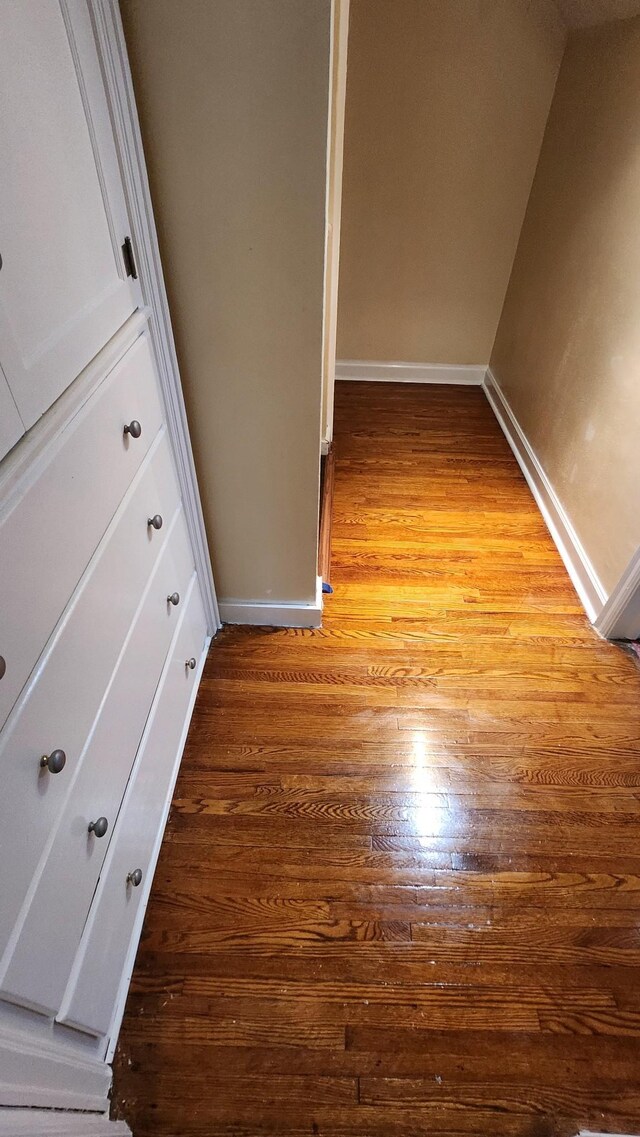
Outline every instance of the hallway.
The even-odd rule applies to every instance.
[[[227,628],[218,635],[208,659],[155,879],[117,1055],[115,1101],[137,1137],[308,1137],[406,1137],[425,1134],[539,1137],[575,1134],[579,1126],[640,1133],[640,676],[631,660],[592,632],[545,526],[481,389],[341,382],[336,387],[336,461],[331,584],[321,631]]]

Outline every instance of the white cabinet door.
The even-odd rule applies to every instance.
[[[141,300],[138,285],[127,273],[122,246],[130,230],[107,103],[86,0],[0,0],[0,256],[0,362],[25,427],[32,425],[122,325]]]

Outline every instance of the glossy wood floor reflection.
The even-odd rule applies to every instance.
[[[532,499],[481,391],[469,388],[346,383],[338,384],[331,596],[321,631],[226,629],[211,649],[154,886],[117,1057],[116,1100],[137,1137],[406,1137],[423,1134],[546,1137],[591,1129],[640,1134],[640,674],[630,659],[592,633]]]

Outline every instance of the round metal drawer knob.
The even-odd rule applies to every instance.
[[[160,530],[162,528],[163,522],[161,515],[157,514],[152,517],[148,518],[147,525],[151,527],[156,530]]]
[[[40,760],[40,766],[47,769],[51,774],[58,774],[63,770],[66,764],[66,755],[63,749],[55,749],[51,754],[42,756]]]
[[[143,876],[142,871],[139,867],[129,873],[127,876],[127,883],[130,883],[133,887],[137,888],[141,884]]]
[[[180,601],[180,597],[178,592],[175,592],[167,597],[167,602],[174,606],[178,605]]]
[[[195,657],[191,657],[185,661],[185,665],[188,669],[193,670],[196,668],[196,661]]]
[[[3,678],[6,671],[6,662],[3,656],[0,655],[0,679]]]
[[[137,439],[141,436],[142,430],[140,422],[136,420],[132,420],[131,423],[124,426],[124,435],[128,434],[135,439]]]
[[[100,817],[95,821],[91,822],[88,827],[88,832],[93,833],[95,837],[102,838],[107,833],[108,827],[108,821],[106,817]]]

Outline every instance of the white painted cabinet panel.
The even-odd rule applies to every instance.
[[[130,230],[107,104],[87,6],[83,0],[0,0],[0,211],[2,218],[0,289],[0,361],[25,427],[31,426],[106,343],[141,302],[137,282],[127,277],[122,245]]]
[[[5,1109],[0,1108],[0,1137],[131,1137],[131,1131],[125,1122],[109,1121],[106,1117],[97,1115],[78,1115],[64,1111],[21,1110]]]
[[[25,429],[3,373],[0,369],[0,459],[4,456],[15,444],[24,433]]]
[[[197,580],[194,576],[186,610],[169,655],[118,822],[116,838],[106,860],[59,1019],[95,1035],[106,1035],[109,1030],[140,903],[148,894],[148,873],[159,839],[158,824],[181,750],[189,708],[194,698],[196,672],[186,664],[192,657],[199,665],[206,637],[206,622]],[[142,877],[137,887],[127,878],[138,869]]]
[[[168,602],[168,596],[177,591],[183,602],[194,566],[183,515],[180,510],[150,580],[80,764],[78,775],[41,869],[20,916],[19,934],[11,940],[6,969],[0,979],[0,987],[5,998],[45,1013],[55,1014],[59,1009],[101,867],[171,639],[180,617],[180,606]],[[109,825],[102,837],[88,833],[88,824],[105,817]]]
[[[22,696],[0,738],[0,773],[3,791],[0,800],[0,863],[12,863],[13,869],[3,878],[0,911],[0,960],[5,951],[36,870],[76,781],[85,745],[149,579],[167,539],[171,519],[179,508],[179,495],[166,434],[162,432],[119,509],[37,671]],[[56,774],[40,767],[41,756],[61,749],[67,758],[63,769]],[[167,524],[160,531],[148,530],[147,515],[161,509]]]
[[[2,606],[0,614],[0,652],[6,663],[6,672],[0,680],[0,726],[4,722],[37,661],[66,604],[161,425],[163,416],[148,339],[140,336],[51,447],[31,471],[28,483],[0,506],[0,579],[11,604]],[[134,418],[142,423],[142,434],[137,440],[123,434],[123,426]]]

